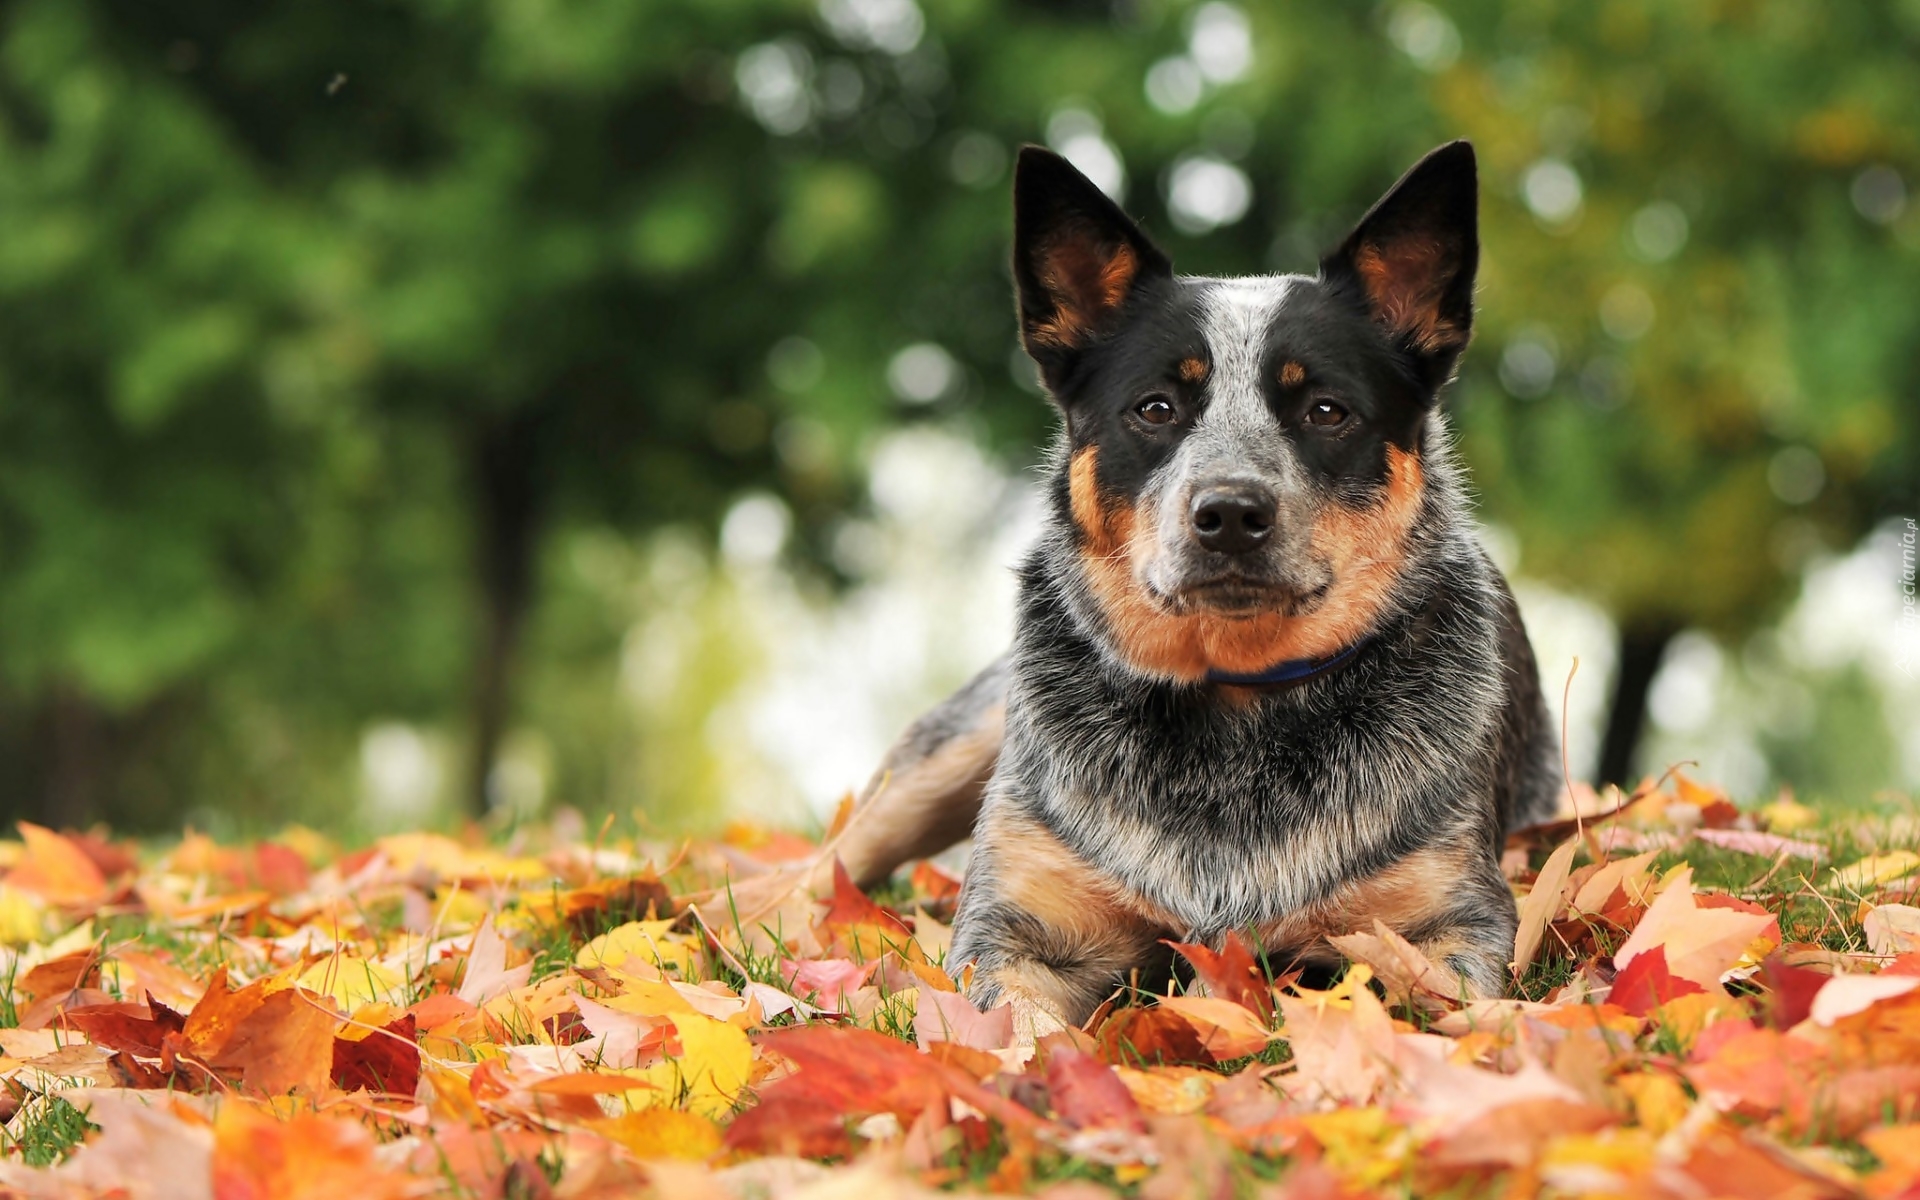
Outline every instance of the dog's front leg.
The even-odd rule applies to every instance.
[[[1014,801],[991,798],[975,831],[975,844],[957,914],[947,969],[963,980],[971,966],[968,996],[983,1010],[1003,1001],[1012,1001],[1022,1036],[1040,1036],[1063,1025],[1080,1025],[1135,969],[1155,967],[1166,955],[1158,940],[1169,933]]]
[[[1463,823],[1377,872],[1348,881],[1322,900],[1257,930],[1263,945],[1283,963],[1291,956],[1302,962],[1337,964],[1342,957],[1327,940],[1334,935],[1370,934],[1380,922],[1416,946],[1434,966],[1458,975],[1460,996],[1475,999],[1499,996],[1505,989],[1517,918],[1512,894],[1489,849],[1489,839],[1472,823]]]
[[[895,743],[862,793],[860,801],[835,851],[856,884],[865,887],[880,882],[906,861],[936,854],[966,837],[974,826],[987,780],[991,777],[1003,742],[1008,665],[1004,655],[945,701],[913,722]]]
[[[1445,899],[1439,914],[1415,932],[1415,943],[1432,963],[1458,975],[1464,999],[1498,998],[1506,991],[1510,978],[1507,965],[1513,953],[1517,914],[1509,885],[1495,864],[1488,860],[1467,873]]]

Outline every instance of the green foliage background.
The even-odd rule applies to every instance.
[[[1456,397],[1459,430],[1490,516],[1519,533],[1528,572],[1601,599],[1629,633],[1693,626],[1738,637],[1779,614],[1807,557],[1914,507],[1920,464],[1920,204],[1887,207],[1884,184],[1920,186],[1920,3],[1682,0],[1351,5],[1249,1],[1252,67],[1174,114],[1148,102],[1147,72],[1187,49],[1197,9],[1173,0],[822,0],[348,0],[324,5],[193,0],[16,0],[0,8],[0,808],[65,824],[101,817],[137,830],[212,811],[336,821],[352,799],[355,746],[372,720],[418,721],[463,740],[476,779],[514,727],[544,731],[562,800],[668,810],[711,787],[676,775],[668,745],[637,775],[604,702],[623,633],[650,603],[630,537],[668,527],[701,535],[745,488],[777,488],[799,518],[798,557],[829,579],[826,531],[860,496],[861,447],[874,430],[909,419],[957,423],[1029,462],[1050,418],[1010,369],[1005,163],[1065,109],[1090,113],[1128,168],[1128,203],[1187,271],[1301,270],[1415,157],[1440,139],[1473,137],[1484,163],[1484,325]],[[1254,194],[1245,218],[1206,233],[1181,233],[1164,199],[1170,170],[1196,152],[1238,164]],[[935,406],[903,407],[884,382],[894,352],[921,340],[942,344],[962,365],[964,385]],[[1581,188],[1577,214],[1556,223],[1527,202],[1542,163],[1571,169]],[[1825,486],[1792,504],[1770,480],[1794,446],[1817,456]],[[1548,348],[1551,381],[1501,379],[1515,344]],[[606,587],[580,584],[583,545]]]

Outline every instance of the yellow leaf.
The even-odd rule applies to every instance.
[[[695,1012],[693,1005],[665,981],[644,980],[633,976],[621,976],[624,993],[598,1001],[604,1006],[619,1011],[648,1017]]]
[[[382,964],[350,955],[339,955],[318,960],[301,973],[294,982],[318,994],[332,997],[344,1012],[370,1004],[404,1004],[406,980],[399,972]]]
[[[838,940],[846,947],[847,956],[856,962],[864,963],[911,944],[911,938],[896,926],[860,922],[839,927],[835,932]]]
[[[552,878],[553,871],[538,859],[509,856],[485,847],[467,847],[443,835],[413,832],[393,835],[380,839],[376,844],[398,871],[407,872],[423,868],[443,879],[463,879],[499,882],[533,882]]]
[[[31,946],[19,955],[14,965],[13,974],[16,979],[23,979],[33,968],[50,961],[91,949],[97,940],[93,921],[89,919],[47,944]]]
[[[1760,814],[1770,832],[1784,834],[1811,828],[1818,823],[1819,815],[1814,809],[1791,800],[1783,798],[1761,808]]]
[[[576,968],[619,968],[634,959],[662,970],[675,970],[685,977],[693,975],[694,948],[683,938],[670,935],[674,920],[665,920],[629,922],[592,939],[577,952],[574,961]]]
[[[452,890],[442,899],[436,901],[433,910],[441,929],[452,930],[478,927],[492,912],[492,907],[487,900],[476,892],[462,888]]]
[[[1675,772],[1674,780],[1679,800],[1695,807],[1703,809],[1728,799],[1724,792],[1698,783],[1681,772]]]
[[[1727,1019],[1736,1020],[1743,1019],[1748,1015],[1742,1003],[1723,993],[1712,991],[1705,991],[1678,996],[1658,1006],[1654,1014],[1661,1027],[1672,1036],[1682,1051],[1688,1051],[1706,1028],[1717,1020]]]
[[[721,1144],[721,1133],[713,1121],[697,1113],[661,1108],[650,1108],[628,1113],[620,1117],[589,1122],[590,1127],[642,1159],[704,1159],[717,1152]]]
[[[1630,1072],[1616,1077],[1613,1082],[1627,1097],[1632,1104],[1636,1120],[1641,1127],[1656,1137],[1663,1136],[1680,1123],[1692,1106],[1683,1086],[1670,1075],[1656,1072]]]
[[[1137,1103],[1145,1110],[1158,1113],[1184,1115],[1198,1112],[1204,1108],[1222,1078],[1218,1073],[1185,1067],[1159,1067],[1143,1070],[1120,1066],[1115,1070]]]
[[[729,1115],[749,1080],[753,1059],[753,1048],[745,1032],[734,1026],[693,1012],[668,1014],[682,1048],[679,1056],[632,1073],[652,1090],[627,1093],[628,1103],[639,1109],[673,1105],[683,1095],[685,1111],[716,1119]]]
[[[1648,1173],[1657,1162],[1655,1140],[1657,1136],[1651,1129],[1616,1128],[1590,1133],[1571,1134],[1552,1140],[1542,1153],[1541,1168],[1550,1180],[1560,1174],[1590,1184],[1592,1168],[1633,1179]],[[1641,1076],[1624,1076],[1621,1083]]]
[[[941,968],[929,962],[907,958],[903,958],[904,965],[921,981],[922,985],[937,991],[952,993],[959,990],[953,979]]]
[[[1369,1189],[1377,1187],[1402,1174],[1413,1142],[1404,1124],[1377,1107],[1359,1107],[1309,1114],[1300,1118],[1300,1122],[1324,1150],[1326,1162],[1347,1184]]]
[[[378,1002],[369,1004],[352,1011],[346,1023],[336,1034],[336,1040],[348,1042],[361,1041],[378,1033],[400,1016],[400,1012],[393,1004]]]
[[[717,1116],[729,1111],[747,1084],[752,1067],[753,1049],[746,1033],[730,1024],[697,1014],[675,1014],[671,1017],[683,1048],[680,1063],[684,1079],[691,1092],[688,1105],[690,1110]],[[710,1102],[717,1102],[717,1112]]]
[[[51,931],[52,923],[56,915],[42,899],[0,882],[0,943],[17,947],[28,945],[39,940]]]
[[[421,1081],[428,1086],[428,1102],[430,1110],[434,1115],[455,1123],[478,1127],[486,1125],[486,1116],[475,1101],[469,1081],[463,1073],[422,1061]]]
[[[1884,854],[1865,857],[1845,867],[1835,869],[1829,881],[1829,887],[1843,891],[1862,892],[1884,883],[1906,876],[1920,867],[1920,855],[1912,851],[1899,850]]]

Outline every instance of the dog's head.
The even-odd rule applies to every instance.
[[[1427,483],[1420,452],[1424,429],[1470,333],[1477,242],[1475,160],[1467,142],[1437,148],[1403,177],[1321,264],[1320,274],[1220,279],[1176,276],[1168,259],[1119,208],[1061,157],[1031,146],[1022,152],[1015,183],[1015,274],[1023,340],[1065,417],[1067,445],[1060,516],[1071,523],[1087,587],[1102,612],[1109,648],[1140,671],[1176,680],[1261,671],[1283,660],[1326,657],[1352,644],[1374,627],[1398,577]]]

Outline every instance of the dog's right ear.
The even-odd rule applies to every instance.
[[[1121,209],[1063,157],[1031,144],[1020,151],[1015,174],[1014,270],[1023,343],[1049,384],[1056,384],[1074,355],[1109,332],[1135,289],[1150,279],[1171,277],[1171,262]]]

